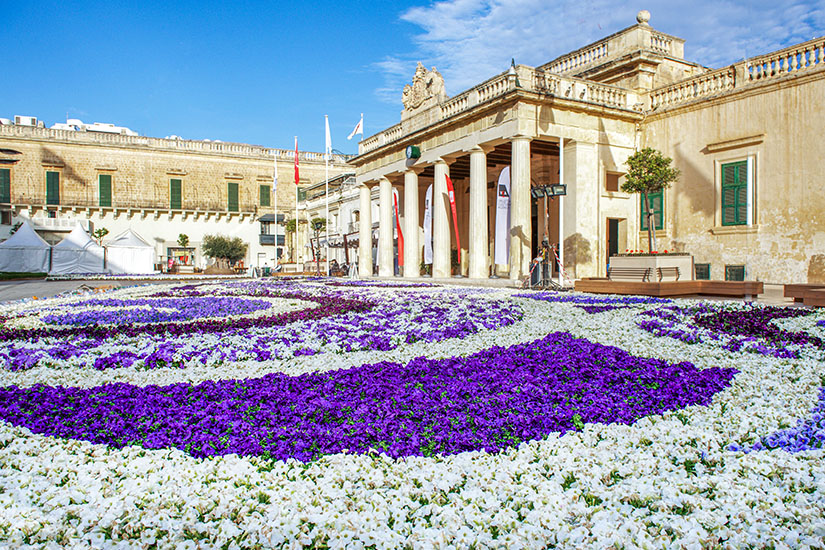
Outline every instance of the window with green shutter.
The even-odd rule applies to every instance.
[[[102,174],[99,177],[99,206],[104,207],[112,207],[112,175]]]
[[[722,225],[747,225],[747,161],[723,164],[721,168],[722,188]]]
[[[238,183],[234,182],[227,182],[228,188],[228,210],[231,212],[239,212],[239,188]]]
[[[271,204],[270,199],[271,193],[271,189],[269,185],[260,185],[260,206],[265,207],[269,207]]]
[[[654,224],[653,226],[654,230],[660,230],[664,229],[663,216],[664,190],[660,190],[652,193],[648,193],[648,198],[650,206],[654,214]],[[641,213],[641,230],[645,232],[648,228],[648,210],[644,206],[644,197],[642,194],[640,199]]]
[[[59,175],[60,176],[59,172],[48,171],[46,174],[46,204],[51,205],[60,205]]]
[[[170,179],[170,209],[177,210],[182,209],[182,183],[180,179]]]
[[[0,169],[0,203],[11,203],[10,190],[10,184],[11,178],[10,173],[10,169]]]

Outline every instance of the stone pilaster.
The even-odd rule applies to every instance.
[[[420,261],[421,263],[419,240],[419,198],[418,175],[414,170],[409,170],[404,173],[404,237],[405,241],[404,252],[404,277],[411,278],[420,277]]]
[[[481,147],[476,147],[470,150],[470,197],[469,220],[469,278],[487,278],[489,274],[488,242],[487,211],[487,182],[486,151]]]
[[[529,273],[531,257],[531,199],[530,192],[531,180],[530,157],[530,144],[531,138],[524,136],[516,136],[511,139],[512,146],[511,161],[511,216],[510,231],[511,235],[510,256],[510,279],[520,279]]]
[[[449,207],[449,201],[447,193],[446,178],[449,168],[447,164],[443,159],[439,159],[434,165],[433,204],[433,267],[432,274],[434,278],[445,278],[451,276],[451,251],[450,228],[448,211]]]
[[[393,207],[392,186],[390,182],[387,178],[380,178],[379,183],[379,237],[378,254],[379,276],[386,277],[394,276],[393,261],[394,254],[393,243]]]
[[[372,276],[372,232],[371,191],[370,187],[362,183],[359,188],[360,207],[359,212],[359,277],[365,277]]]

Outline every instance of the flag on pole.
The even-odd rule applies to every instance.
[[[328,159],[330,158],[332,151],[332,147],[330,131],[328,117],[329,116],[325,115],[325,158]]]
[[[294,168],[294,180],[297,187],[299,180],[299,161],[298,144],[297,135],[295,138]]]
[[[398,259],[398,265],[403,268],[404,265],[404,239],[401,227],[398,206],[398,192],[393,188],[393,197],[395,220],[397,233]]]
[[[357,134],[359,134],[363,137],[364,132],[363,129],[363,112],[359,121],[347,139],[350,140]]]
[[[448,195],[451,208],[454,227],[455,231],[457,250],[457,258],[460,265],[461,260],[461,248],[459,236],[459,232],[456,207],[454,187],[452,182],[448,175],[446,178],[446,183],[448,191]]]

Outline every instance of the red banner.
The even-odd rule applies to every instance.
[[[393,192],[393,198],[397,231],[398,237],[398,265],[402,267],[404,266],[404,243],[403,234],[401,228],[399,216],[398,207],[397,195]]]
[[[297,135],[295,138],[294,168],[294,180],[297,187],[299,180],[299,155],[298,150]]]
[[[460,266],[461,261],[461,248],[459,236],[455,198],[454,186],[449,176],[445,176],[450,204],[451,208],[456,239],[457,249],[457,258]]]

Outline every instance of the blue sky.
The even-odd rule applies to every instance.
[[[447,0],[439,2],[218,2],[22,1],[0,0],[2,19],[3,82],[0,86],[0,116],[33,115],[51,125],[68,117],[127,126],[141,134],[161,137],[173,134],[189,139],[217,139],[291,149],[296,134],[301,150],[324,150],[323,115],[329,114],[334,149],[354,154],[357,143],[345,140],[363,111],[367,136],[400,121],[401,89],[411,79],[417,60],[440,69],[450,96],[507,69],[511,60],[535,66],[633,24],[638,9],[650,9],[653,28],[687,39],[686,58],[714,68],[825,34],[825,0],[754,1],[696,0],[690,2],[579,0]]]

